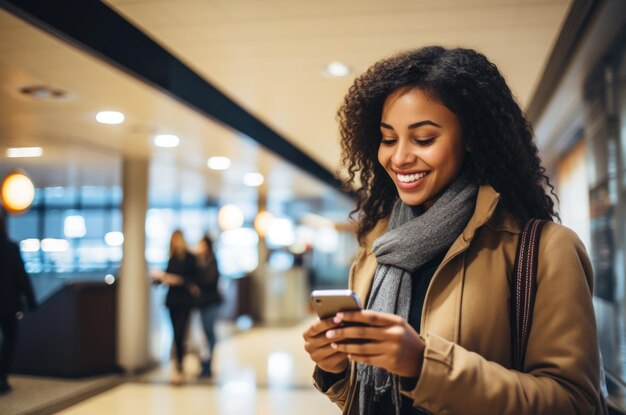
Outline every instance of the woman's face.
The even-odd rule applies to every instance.
[[[423,205],[427,209],[434,203],[438,196],[456,177],[460,171],[464,160],[465,151],[462,139],[460,123],[456,115],[440,102],[429,97],[418,89],[400,89],[389,95],[384,103],[381,120],[381,141],[378,151],[378,160],[394,182],[400,198],[405,204],[414,206]]]
[[[177,252],[184,250],[185,246],[184,240],[182,235],[179,233],[174,233],[172,236],[172,245],[173,249]]]
[[[198,248],[197,252],[201,255],[204,255],[208,253],[208,247],[206,242],[203,239],[198,242]]]

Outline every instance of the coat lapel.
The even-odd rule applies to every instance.
[[[428,332],[431,327],[437,327],[436,334],[457,343],[459,339],[462,297],[465,274],[465,257],[460,255],[467,250],[477,230],[491,219],[499,202],[499,194],[490,186],[481,186],[478,193],[475,210],[466,227],[451,246],[434,274],[427,291],[421,317],[422,333]],[[436,316],[432,311],[437,310]]]

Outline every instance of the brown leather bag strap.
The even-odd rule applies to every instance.
[[[537,280],[536,276],[538,260],[539,243],[542,227],[548,220],[530,219],[526,224],[520,238],[516,259],[513,270],[510,309],[511,342],[512,346],[512,365],[515,370],[523,371],[526,348],[532,322],[534,304],[537,287]]]

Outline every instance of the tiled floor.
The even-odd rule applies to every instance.
[[[311,373],[313,364],[303,350],[301,333],[309,321],[296,326],[287,328],[256,328],[221,341],[216,351],[215,378],[209,381],[198,381],[196,377],[198,370],[197,358],[189,355],[184,362],[187,373],[187,383],[180,387],[168,386],[169,368],[163,368],[91,398],[59,413],[64,415],[133,414],[160,414],[271,415],[294,414],[309,415],[338,414],[339,409],[311,386]]]

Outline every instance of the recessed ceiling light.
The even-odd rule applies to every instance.
[[[68,96],[67,92],[57,88],[54,88],[42,85],[33,85],[31,86],[27,86],[20,88],[20,93],[26,96],[42,100],[47,100],[62,99]]]
[[[216,157],[212,157],[207,160],[207,164],[208,168],[215,170],[224,170],[228,169],[231,165],[231,161],[228,157],[214,156]]]
[[[346,65],[338,61],[333,61],[328,64],[325,68],[324,73],[329,76],[334,77],[344,77],[350,74],[351,72],[350,68]]]
[[[246,173],[243,178],[243,183],[248,186],[255,187],[257,187],[264,183],[264,177],[262,174],[258,173]]]
[[[154,137],[154,145],[158,147],[166,148],[170,148],[177,147],[180,141],[178,136],[174,135],[166,134],[159,134]]]
[[[102,111],[97,113],[96,118],[97,121],[104,124],[112,124],[110,125],[120,124],[126,119],[123,113],[116,111]]]
[[[40,147],[21,147],[17,148],[8,148],[6,152],[7,157],[12,158],[38,157],[41,157],[43,154],[43,149]]]

